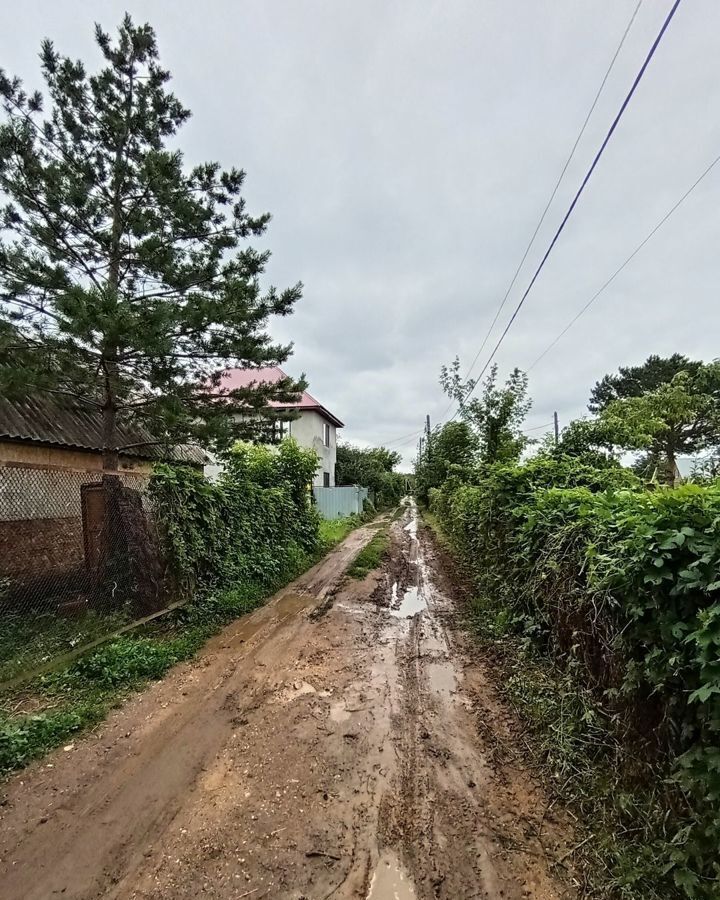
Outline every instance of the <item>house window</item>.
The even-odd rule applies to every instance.
[[[272,430],[270,438],[271,443],[276,444],[281,442],[285,434],[285,423],[281,420],[274,420],[272,423]]]
[[[324,446],[330,447],[330,425],[326,423],[323,426],[323,438]]]
[[[330,487],[330,473],[328,472],[323,472],[323,486],[326,487]]]

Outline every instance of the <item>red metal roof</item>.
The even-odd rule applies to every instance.
[[[253,383],[274,383],[288,377],[279,367],[261,367],[254,369],[244,369],[236,368],[227,370],[223,375],[221,385],[223,389],[231,390],[248,387]],[[284,403],[277,401],[270,401],[269,405],[277,409],[294,408],[312,410],[317,412],[337,427],[343,427],[344,423],[337,418],[311,395],[307,391],[303,391],[299,401],[295,403]]]

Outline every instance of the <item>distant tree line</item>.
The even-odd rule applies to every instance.
[[[407,492],[408,476],[394,471],[395,467],[400,463],[402,457],[398,452],[389,450],[383,447],[369,448],[361,448],[348,443],[344,443],[337,446],[336,473],[336,484],[341,485],[360,485],[369,489],[373,503],[379,509],[396,505]]]

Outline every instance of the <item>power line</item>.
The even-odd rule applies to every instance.
[[[514,285],[532,247],[569,166],[573,158],[613,68],[641,6],[643,0],[639,0],[628,23],[606,71],[568,156],[526,248],[483,340],[468,369],[465,380],[469,377],[489,338],[506,303]],[[452,401],[447,410],[452,406]]]
[[[522,430],[522,433],[527,433],[539,430],[546,428],[552,427],[555,422],[552,421],[545,424]]]
[[[691,186],[659,221],[635,249],[613,273],[536,359],[527,370],[529,372],[539,363],[570,329],[575,323],[590,307],[647,243],[713,169],[720,161],[720,156],[717,156]]]
[[[636,77],[609,129],[566,213],[555,233],[530,282],[515,309],[477,379],[476,384],[468,393],[464,400],[468,399],[472,394],[475,387],[491,363],[525,302],[575,208],[635,92],[669,25],[681,1],[675,0]]]
[[[381,446],[388,446],[397,443],[406,439],[412,439],[423,431],[423,429],[418,429],[418,430],[388,441],[384,441]]]

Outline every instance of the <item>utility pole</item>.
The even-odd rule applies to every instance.
[[[425,439],[426,443],[428,460],[430,460],[431,450],[431,435],[430,416],[428,413],[426,416],[425,431]]]
[[[553,415],[554,417],[554,429],[555,445],[557,446],[559,442],[559,425],[558,414],[556,410]]]

